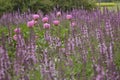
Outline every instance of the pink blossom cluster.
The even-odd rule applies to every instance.
[[[34,27],[37,22],[37,20],[41,17],[37,14],[35,14],[31,17],[33,17],[33,20],[27,22],[27,26],[30,28]]]

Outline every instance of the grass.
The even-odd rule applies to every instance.
[[[120,2],[100,2],[102,3],[97,3],[95,4],[102,9],[100,10],[103,10],[105,6],[108,10],[112,10],[117,11],[118,7],[120,10]]]
[[[99,3],[96,3],[97,6],[104,7],[111,7],[116,6],[116,3],[112,2],[103,2]]]

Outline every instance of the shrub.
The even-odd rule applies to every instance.
[[[11,0],[7,0],[6,3],[4,0],[0,0],[0,16],[1,16],[3,12],[8,12],[12,10],[12,5],[10,1]]]
[[[58,1],[54,0],[53,1],[55,6],[59,8],[60,9],[64,10],[65,11],[70,10],[74,8],[78,8],[82,9],[80,8],[89,10],[95,7],[95,0],[65,0],[67,1],[61,0],[56,0]],[[63,4],[63,2],[64,2],[64,3]]]
[[[55,9],[53,8],[58,8],[56,9],[66,11],[73,9],[74,8],[78,8],[87,9],[89,10],[95,7],[95,0],[23,0],[25,1],[17,0],[7,0],[5,3],[4,0],[1,0],[0,5],[0,13],[12,11],[17,11],[19,10],[20,12],[24,12],[28,11],[29,8],[32,12],[38,12],[36,11],[40,10],[45,14],[53,10]]]

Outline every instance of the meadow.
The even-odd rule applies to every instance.
[[[118,8],[117,11],[109,10],[107,8],[103,8],[103,11],[96,9],[92,11],[83,10],[79,10],[75,9],[69,12],[56,11],[52,12],[47,15],[43,15],[42,12],[38,11],[38,13],[34,14],[30,12],[28,12],[21,14],[19,12],[13,13],[7,13],[2,16],[0,20],[0,76],[0,80],[119,80],[120,78],[120,35],[119,37],[120,31],[120,11]]]

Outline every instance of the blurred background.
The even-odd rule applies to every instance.
[[[119,0],[0,0],[0,15],[1,17],[3,13],[14,12],[19,11],[20,13],[30,11],[35,13],[39,10],[43,12],[45,14],[50,12],[54,10],[59,10],[66,11],[78,8],[83,9],[91,10],[92,9],[96,7],[97,6],[107,6],[109,7],[117,5],[115,3],[117,2],[118,3]],[[98,4],[98,3],[102,3],[103,4]]]

